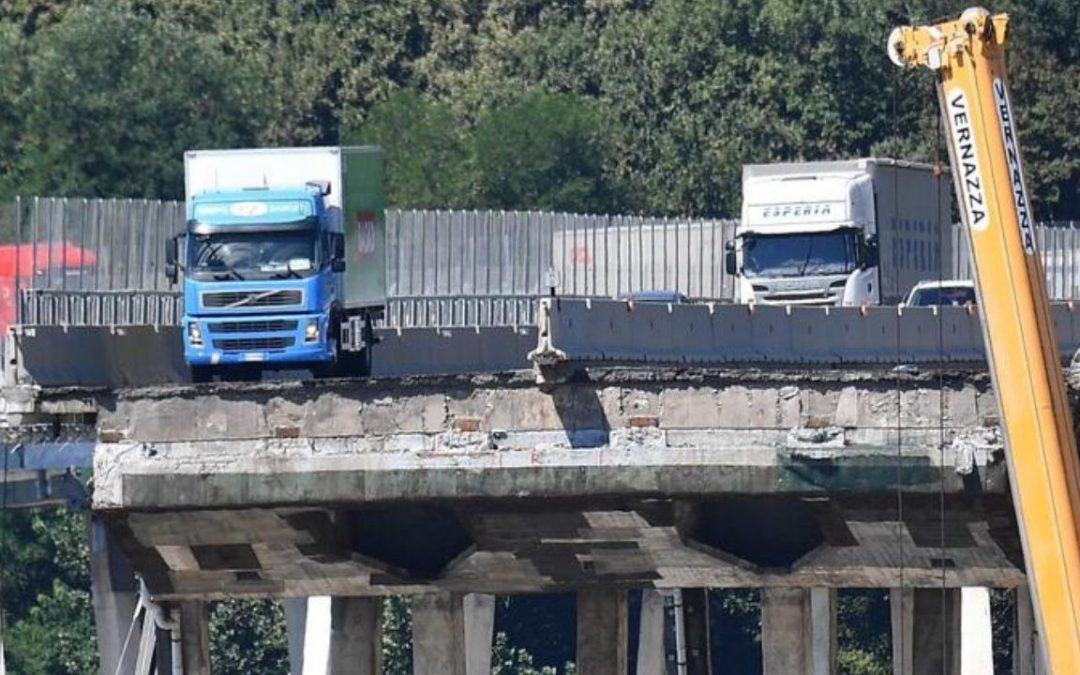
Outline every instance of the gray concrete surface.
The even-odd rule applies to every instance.
[[[488,675],[491,671],[492,648],[494,617],[494,598],[489,595],[450,593],[419,595],[412,600],[413,675]]]
[[[184,675],[211,675],[210,651],[209,620],[209,609],[206,602],[194,600],[179,602],[181,645]]]
[[[581,675],[625,675],[627,668],[628,604],[626,591],[618,589],[588,587],[577,590],[577,655],[576,660],[577,672]]]
[[[382,602],[380,598],[359,598],[337,597],[331,599],[331,631],[327,675],[381,675],[382,638]]]
[[[113,675],[117,672],[134,672],[137,653],[136,647],[138,632],[132,626],[138,601],[136,580],[130,565],[102,523],[92,519],[90,527],[90,539],[89,556],[91,583],[91,596],[94,614],[99,662],[99,672],[103,675]],[[130,641],[130,645],[125,652],[125,644]]]
[[[591,370],[566,383],[538,388],[530,373],[374,380],[157,387],[125,390],[39,390],[11,398],[18,418],[34,430],[55,420],[80,420],[94,443],[94,508],[159,599],[212,599],[235,596],[367,596],[391,593],[448,592],[519,593],[618,584],[648,588],[897,586],[901,584],[1011,587],[1023,583],[1022,558],[1007,489],[997,412],[986,374],[975,372],[742,370]],[[945,547],[939,534],[941,493],[946,503]]]

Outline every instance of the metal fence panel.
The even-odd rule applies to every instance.
[[[733,220],[533,212],[388,210],[387,215],[387,325],[406,327],[523,326],[535,321],[532,299],[548,293],[549,270],[556,272],[558,295],[605,298],[646,290],[675,290],[693,299],[723,302],[734,298],[734,280],[725,272],[723,256],[737,223]],[[183,309],[163,273],[165,241],[184,227],[184,206],[178,202],[44,198],[16,199],[9,209],[0,209],[0,241],[14,246],[9,258],[12,268],[0,276],[0,300],[9,308],[3,323],[53,321],[66,325],[135,325],[142,321],[167,323]],[[1080,262],[1080,235],[1072,222],[1037,226],[1037,234],[1052,299],[1080,298],[1076,267]],[[953,255],[940,274],[948,278],[972,278],[970,254],[964,231],[955,225],[950,233]]]

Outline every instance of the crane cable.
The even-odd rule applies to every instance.
[[[895,474],[897,514],[896,527],[899,581],[896,594],[890,593],[890,615],[898,625],[893,627],[893,634],[898,635],[900,640],[894,640],[893,661],[899,665],[898,672],[906,672],[907,653],[904,647],[907,641],[904,611],[905,567],[903,482],[902,407],[901,375],[903,364],[900,341],[901,329],[901,309],[897,306],[894,316],[895,353],[894,382],[896,410],[896,443]],[[893,261],[893,292],[901,294],[901,279],[899,271],[900,251],[895,233],[898,227],[897,216],[899,209],[899,184],[898,173],[894,166],[893,177],[893,203],[891,227],[894,235],[889,238],[890,257]],[[894,71],[892,93],[892,118],[894,143],[899,144],[898,99],[900,75]],[[882,238],[878,237],[878,258],[879,270],[881,263],[881,246]],[[894,601],[899,603],[899,609],[891,606]],[[883,289],[879,281],[879,298]],[[899,657],[895,652],[899,646]]]
[[[4,654],[5,616],[5,603],[4,582],[7,572],[7,537],[8,525],[7,518],[9,459],[12,449],[3,446],[2,450],[3,462],[2,478],[0,478],[0,675],[5,675],[6,670]]]

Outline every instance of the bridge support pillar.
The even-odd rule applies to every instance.
[[[1045,661],[1035,620],[1030,592],[1027,586],[1021,586],[1014,590],[1013,671],[1014,675],[1046,675]]]
[[[664,597],[658,590],[644,589],[641,596],[641,602],[636,669],[637,675],[666,675],[665,646],[666,610]]]
[[[491,669],[492,636],[494,625],[494,595],[445,593],[419,596],[412,601],[413,662],[415,675],[488,675]]]
[[[331,624],[328,675],[378,675],[381,671],[381,629],[382,599],[377,597],[334,597],[331,602]]]
[[[289,655],[289,675],[303,675],[304,671],[305,651],[305,637],[306,631],[309,599],[305,597],[298,597],[294,598],[284,598],[283,605],[286,623],[286,630]]]
[[[90,525],[90,557],[91,591],[97,638],[99,661],[99,672],[110,675],[117,672],[134,672],[138,650],[139,630],[131,631],[138,601],[136,581],[132,569],[111,536],[99,520],[92,519]],[[131,635],[130,644],[121,662],[121,655],[130,630]]]
[[[903,588],[892,589],[890,598],[893,644],[893,675],[914,675],[920,673],[940,673],[944,675],[960,675],[961,637],[961,590],[954,588]]]
[[[210,675],[210,656],[209,615],[207,603],[202,601],[184,601],[179,603],[180,617],[181,647],[184,675]]]
[[[709,624],[708,597],[707,589],[700,588],[682,589],[682,608],[686,649],[687,675],[711,675],[711,658]]]
[[[966,587],[961,589],[960,644],[954,648],[960,650],[960,666],[962,675],[977,675],[981,673],[992,673],[994,669],[992,635],[993,637],[989,589],[984,587]]]
[[[628,622],[628,600],[626,591],[594,588],[580,588],[577,593],[577,672],[581,675],[624,675],[627,671]]]
[[[831,675],[835,672],[836,654],[836,590],[829,588],[769,588],[762,590],[762,650],[764,673],[770,675],[789,673],[812,675]]]

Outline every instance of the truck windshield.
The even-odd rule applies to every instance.
[[[835,230],[826,232],[767,235],[754,234],[746,236],[743,245],[743,269],[747,277],[791,277],[814,275],[846,274],[856,269],[858,262],[858,245],[856,232],[852,230]]]
[[[190,247],[189,273],[207,275],[221,280],[255,278],[284,278],[292,276],[308,276],[316,272],[318,267],[315,231],[300,231],[238,233],[234,232],[204,235],[194,235]]]

